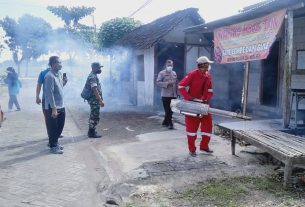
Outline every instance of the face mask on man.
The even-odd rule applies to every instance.
[[[209,65],[208,70],[209,72],[211,69],[211,65]]]
[[[99,74],[101,74],[102,70],[101,69],[97,69],[96,73]]]
[[[171,66],[167,66],[166,69],[166,71],[170,72],[171,70],[172,72],[173,67]]]

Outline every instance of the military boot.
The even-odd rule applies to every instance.
[[[102,136],[98,134],[97,133],[95,130],[96,129],[89,129],[88,133],[88,137],[91,138],[101,138]]]

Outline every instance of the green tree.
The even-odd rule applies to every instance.
[[[12,53],[12,57],[18,69],[18,73],[20,73],[20,67],[21,63],[25,60],[28,62],[31,58],[36,59],[43,54],[47,53],[48,51],[46,43],[49,34],[52,30],[51,26],[47,22],[41,18],[34,17],[30,15],[24,15],[19,18],[17,22],[13,19],[9,17],[5,17],[4,19],[0,21],[0,25],[5,32],[5,39],[4,41]]]
[[[118,18],[112,19],[103,23],[100,28],[98,35],[98,42],[100,49],[104,48],[108,48],[112,47],[114,43],[125,35],[141,25],[142,24],[138,21],[137,21],[132,18],[122,17],[124,18]]]
[[[48,6],[47,9],[53,13],[54,15],[58,17],[64,21],[64,28],[61,28],[56,31],[57,36],[62,36],[60,37],[69,43],[62,51],[68,53],[69,57],[69,63],[71,67],[73,60],[76,56],[75,47],[81,47],[90,51],[90,48],[96,48],[97,42],[95,27],[86,26],[79,23],[80,20],[85,17],[92,14],[96,9],[93,7],[73,7],[69,8],[65,6],[60,6],[56,7],[52,6]],[[59,48],[57,47],[56,50],[61,49]],[[77,45],[74,44],[77,43]]]
[[[64,21],[66,29],[67,28],[75,28],[78,26],[79,20],[80,20],[85,17],[92,14],[95,10],[95,8],[93,7],[84,7],[86,6],[78,7],[73,7],[69,8],[65,6],[49,6],[46,8],[56,16],[60,18]]]

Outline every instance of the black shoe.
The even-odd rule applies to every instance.
[[[170,125],[166,122],[168,121],[163,120],[162,125],[164,127],[168,127]]]
[[[57,147],[52,147],[50,148],[50,152],[53,154],[63,154],[63,152],[60,148],[56,146]]]
[[[214,153],[212,152],[214,151],[209,148],[205,149],[200,149],[200,151],[208,153]]]
[[[88,138],[101,138],[102,136],[98,134],[97,133],[94,129],[89,129],[88,134]]]
[[[65,136],[61,135],[60,134],[59,138],[63,138]]]
[[[64,148],[62,145],[58,144],[55,146],[57,147],[61,150],[65,149]],[[50,148],[51,148],[49,143],[46,145]]]
[[[168,127],[168,129],[174,129],[173,124],[169,124]]]
[[[196,157],[197,155],[197,153],[195,152],[189,152],[189,155],[193,157]]]

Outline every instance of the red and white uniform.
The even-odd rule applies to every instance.
[[[195,69],[182,79],[178,84],[178,89],[181,94],[185,100],[189,100],[193,98],[199,99],[208,104],[210,100],[213,95],[212,83],[210,74],[207,71],[204,75],[200,69]],[[212,131],[212,116],[210,113],[201,117],[195,117],[186,115],[185,118],[186,130],[187,134],[189,151],[194,153],[196,150],[195,141],[197,137],[197,132],[200,124],[200,126],[202,139],[200,145],[200,149],[208,149],[208,145],[210,140],[210,138]]]

